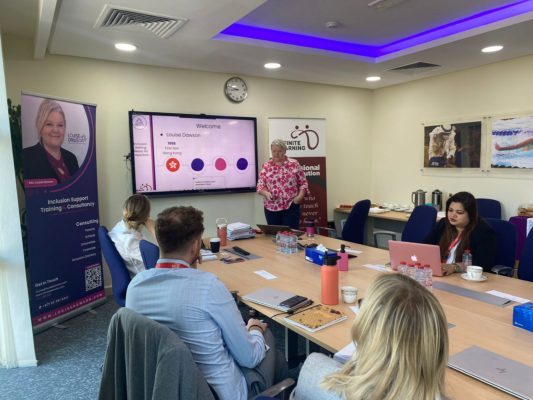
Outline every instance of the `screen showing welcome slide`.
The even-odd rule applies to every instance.
[[[199,192],[220,192],[231,191],[236,192],[255,191],[257,176],[256,118],[153,113],[141,112],[130,112],[130,126],[133,173],[133,184],[135,193],[154,194],[182,194]]]

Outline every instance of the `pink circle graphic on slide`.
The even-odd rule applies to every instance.
[[[220,171],[222,171],[226,169],[227,167],[226,159],[225,161],[224,158],[220,157],[215,160],[215,168]]]

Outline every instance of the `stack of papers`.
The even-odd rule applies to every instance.
[[[216,254],[212,253],[210,250],[202,249],[200,251],[200,255],[202,259],[202,262],[213,260],[216,260],[217,258]]]
[[[230,240],[242,239],[255,237],[255,233],[252,228],[251,225],[239,222],[228,224],[227,229],[227,239]]]

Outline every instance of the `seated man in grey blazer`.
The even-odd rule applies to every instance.
[[[134,277],[128,286],[125,306],[165,325],[177,334],[190,350],[194,360],[217,395],[222,400],[243,400],[258,393],[287,375],[287,366],[283,357],[275,348],[274,339],[266,324],[256,319],[251,319],[245,324],[232,296],[223,284],[213,274],[196,269],[196,263],[200,261],[201,238],[204,230],[202,212],[192,207],[171,207],[160,213],[155,223],[155,234],[160,247],[160,257],[155,268],[143,271]]]

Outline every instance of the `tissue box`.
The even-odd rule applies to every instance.
[[[532,301],[527,303],[521,304],[514,306],[513,313],[513,325],[533,332],[533,305]]]
[[[321,266],[324,264],[324,260],[326,257],[326,253],[331,256],[331,255],[335,256],[336,252],[327,250],[329,251],[326,252],[318,250],[315,248],[306,248],[305,251],[305,258],[306,260]]]

